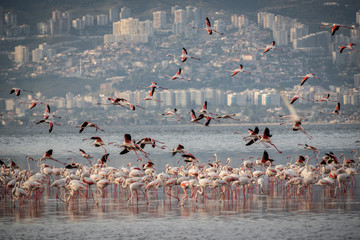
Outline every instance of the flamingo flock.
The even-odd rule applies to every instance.
[[[0,182],[1,184],[0,201],[10,201],[15,207],[16,203],[20,206],[30,201],[40,201],[44,196],[44,191],[56,193],[56,201],[67,206],[80,202],[97,205],[105,204],[104,198],[118,198],[130,206],[134,204],[156,204],[155,202],[162,201],[181,206],[197,204],[202,201],[205,205],[208,201],[246,201],[252,195],[266,195],[273,191],[280,192],[284,198],[301,198],[305,196],[312,199],[314,188],[324,192],[324,198],[333,198],[340,197],[347,191],[352,190],[352,185],[356,183],[356,177],[360,171],[360,160],[355,158],[350,160],[343,154],[338,158],[333,152],[325,153],[323,157],[319,158],[319,152],[315,147],[301,144],[304,150],[311,150],[318,154],[311,158],[306,155],[299,155],[295,161],[289,156],[290,162],[283,164],[277,164],[275,160],[271,158],[269,153],[265,150],[261,156],[243,159],[242,163],[232,166],[229,158],[223,163],[214,153],[215,159],[209,159],[208,163],[202,163],[193,154],[186,152],[183,145],[180,144],[172,150],[172,155],[180,154],[185,165],[173,166],[167,163],[164,170],[157,169],[154,163],[150,160],[133,166],[129,163],[127,167],[117,168],[109,166],[109,154],[104,154],[102,158],[88,164],[72,163],[57,167],[53,164],[43,162],[47,160],[57,160],[52,157],[54,150],[49,150],[39,159],[31,159],[39,165],[40,172],[35,173],[31,170],[21,169],[9,159],[9,165],[2,161]],[[127,133],[124,142],[121,146],[126,152],[133,151],[141,151]],[[140,145],[149,143],[155,148],[157,141],[149,138],[140,140]],[[254,131],[244,138],[254,138]]]
[[[252,194],[265,195],[272,191],[281,191],[284,197],[293,197],[312,196],[313,186],[320,186],[328,198],[336,198],[352,187],[360,168],[360,159],[348,159],[344,158],[342,162],[331,152],[319,159],[320,151],[315,147],[300,143],[303,151],[310,150],[314,153],[313,157],[299,155],[297,160],[292,164],[292,159],[286,164],[276,164],[276,160],[270,157],[268,151],[264,150],[261,156],[244,159],[241,164],[231,166],[230,157],[224,163],[214,154],[215,159],[209,159],[205,164],[193,154],[185,150],[184,144],[179,144],[169,152],[169,156],[178,157],[177,167],[167,163],[165,169],[157,169],[151,158],[150,153],[144,150],[147,144],[159,151],[167,149],[166,143],[146,136],[137,141],[128,133],[124,133],[122,144],[115,142],[105,142],[99,135],[84,139],[90,145],[104,150],[102,157],[96,160],[80,148],[77,154],[87,160],[86,165],[76,161],[69,163],[53,158],[53,149],[47,150],[40,159],[27,156],[27,160],[35,161],[40,171],[36,173],[30,169],[21,169],[11,160],[6,163],[1,160],[0,193],[1,201],[11,201],[15,207],[16,201],[20,205],[30,201],[40,201],[44,195],[44,191],[56,191],[56,200],[67,206],[76,201],[92,202],[97,205],[104,204],[104,198],[117,198],[124,199],[129,207],[135,203],[151,204],[159,199],[159,189],[162,189],[162,201],[175,202],[180,206],[213,200],[218,201],[244,201]],[[235,117],[237,113],[221,115],[208,111],[208,103],[206,100],[198,114],[193,108],[188,112],[190,119],[179,116],[177,108],[158,116],[173,116],[179,121],[185,121],[209,127],[211,122],[223,119],[242,120]],[[265,127],[262,133],[256,125],[243,139],[246,147],[255,148],[261,145],[268,149],[272,146],[279,154],[283,154],[273,142],[269,127]],[[136,158],[135,165],[128,163],[127,167],[115,168],[110,166],[110,153],[106,150],[111,146],[120,148],[119,155],[135,153]],[[302,118],[296,113],[293,103],[302,96],[296,95],[289,101],[282,95],[286,106],[290,113],[289,117],[293,123],[292,130],[302,132],[310,141],[312,137],[302,127]],[[145,109],[123,98],[117,97],[106,97],[109,102],[97,104],[119,106],[133,111],[137,108]],[[45,123],[49,125],[49,132],[52,132],[54,125],[61,126],[52,119],[61,117],[51,113],[49,104],[46,104],[44,117],[35,124]],[[154,98],[155,89],[167,89],[152,81],[148,96],[142,100],[162,102],[162,100]],[[80,133],[91,127],[103,132],[96,124],[87,120],[76,126]],[[210,18],[206,17],[206,29],[192,27],[200,31],[206,31],[210,36],[214,33],[225,35],[211,27]],[[181,64],[190,59],[201,60],[189,55],[187,50],[183,47],[181,56],[167,55],[176,58],[181,58]],[[181,66],[173,76],[162,74],[172,80],[179,79],[189,81],[191,79],[182,77]],[[283,51],[275,46],[275,40],[263,49],[264,54],[272,50]],[[310,73],[302,76],[301,87],[310,78],[321,79]],[[239,73],[251,73],[244,70],[241,63],[238,68],[232,71],[232,77]],[[19,96],[21,91],[33,93],[31,91],[14,88],[9,93]],[[354,42],[340,48],[340,54],[344,49],[353,50]],[[332,35],[341,27],[350,28],[342,25],[333,24]],[[340,115],[340,103],[338,102],[332,114]],[[35,99],[30,108],[45,103]],[[323,101],[329,101],[329,96]],[[63,167],[56,167],[57,163]],[[45,161],[56,162],[51,164]]]

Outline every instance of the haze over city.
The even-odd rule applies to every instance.
[[[288,112],[281,105],[280,88],[284,90],[289,99],[296,95],[301,95],[297,103],[303,115],[315,121],[334,121],[331,116],[325,116],[319,113],[323,108],[333,110],[334,105],[313,104],[330,94],[332,102],[340,102],[343,106],[343,111],[355,114],[336,121],[358,121],[360,74],[359,67],[360,55],[356,50],[340,52],[338,47],[358,42],[360,34],[359,25],[360,18],[359,3],[351,1],[325,1],[302,3],[291,1],[255,1],[251,4],[240,1],[226,1],[222,5],[214,1],[182,2],[177,5],[167,1],[114,1],[106,1],[100,5],[97,1],[72,2],[38,1],[14,1],[3,4],[0,10],[1,60],[0,109],[3,120],[2,124],[32,124],[28,120],[42,114],[43,106],[29,111],[27,103],[36,99],[50,104],[54,111],[64,116],[63,121],[78,122],[85,113],[95,119],[135,124],[155,124],[159,122],[158,114],[176,107],[185,118],[191,108],[200,108],[204,101],[208,102],[209,107],[220,114],[234,113],[244,122],[278,122],[278,115]],[[132,112],[109,105],[108,97],[121,97],[146,109]],[[157,89],[153,95],[161,101],[143,101],[150,91],[146,88],[152,81],[167,89]],[[30,90],[33,94],[23,92],[20,97],[15,97],[7,92],[14,87]],[[204,30],[207,16],[216,32],[225,33],[208,35]],[[319,28],[330,26],[335,23],[349,26],[353,29],[341,28],[333,36],[330,28]],[[164,75],[173,75],[182,68],[182,76],[191,81],[171,80]],[[312,72],[320,79],[311,79],[300,87],[301,77]],[[183,63],[179,57],[184,47],[189,55],[201,60],[189,59]],[[282,51],[262,52],[272,41],[276,41],[276,47]],[[231,72],[242,64],[243,71],[231,77]],[[161,122],[173,124],[174,120],[161,118]]]

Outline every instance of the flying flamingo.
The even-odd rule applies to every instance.
[[[35,99],[31,102],[20,102],[23,103],[30,103],[31,105],[30,104],[29,109],[33,109],[36,105],[37,107],[37,104],[47,104],[44,102],[39,101],[41,100]]]
[[[174,156],[177,154],[175,153],[183,154],[185,152],[184,147],[183,145],[179,144],[176,148],[172,149],[172,156]]]
[[[89,154],[87,154],[84,150],[80,149],[79,148],[80,154],[78,154],[72,151],[67,151],[78,155],[79,155],[87,160],[91,166],[92,163],[90,159],[95,158]]]
[[[173,110],[160,114],[157,115],[168,116],[175,116],[179,122],[180,119],[181,120],[182,117],[176,114],[177,110],[175,107]]]
[[[83,130],[87,127],[93,127],[97,130],[96,131],[98,130],[103,131],[105,130],[100,129],[96,124],[92,123],[88,122],[90,121],[85,121],[79,126],[80,128],[79,133],[83,132]]]
[[[50,107],[47,103],[46,107],[45,112],[43,115],[44,117],[42,118],[47,119],[51,118],[49,117],[62,118],[59,116],[57,116],[51,113]]]
[[[36,124],[45,123],[49,124],[49,133],[51,133],[53,129],[53,127],[54,125],[61,126],[61,124],[56,123],[47,119],[43,119],[37,122],[36,123]]]
[[[32,93],[34,92],[31,91],[18,88],[13,88],[10,90],[10,94],[16,93],[14,94],[17,96],[19,96],[21,92],[22,91]]]
[[[310,74],[306,74],[305,76],[296,76],[298,77],[302,77],[303,78],[300,85],[301,86],[310,78],[321,79],[317,77],[314,77],[316,76],[312,73],[308,73]]]
[[[143,149],[147,144],[152,146],[153,148],[157,147],[163,149],[165,149],[165,146],[160,146],[155,143],[157,142],[161,144],[164,144],[164,142],[161,142],[152,138],[146,137],[142,139],[137,142],[138,146],[139,144],[142,149]]]
[[[39,163],[41,163],[41,161],[49,159],[55,161],[64,165],[65,167],[66,163],[60,161],[55,159],[52,157],[53,151],[51,148],[50,150],[46,151],[43,156],[39,159]]]
[[[238,68],[234,70],[225,70],[228,71],[233,72],[231,76],[235,76],[236,74],[240,72],[241,73],[246,73],[250,74],[251,73],[243,70],[243,66],[241,63]]]
[[[142,107],[141,106],[132,104],[132,103],[127,100],[123,98],[115,98],[108,97],[108,100],[112,102],[108,103],[98,103],[98,105],[117,105],[130,110],[135,110],[137,106],[138,107],[142,109],[146,109]],[[128,105],[129,107],[129,108],[127,107]]]
[[[104,146],[105,145],[106,145],[104,141],[98,136],[94,136],[89,139],[91,140],[96,140],[92,143],[88,143],[92,146],[98,147],[102,147],[104,150],[106,154],[107,152],[107,151]],[[88,138],[84,138],[83,141],[88,140]]]
[[[250,129],[250,128],[248,129],[249,135],[243,138],[244,140],[249,141],[246,145],[247,146],[248,146],[256,142],[259,138],[259,129],[256,125],[254,129],[255,130]],[[234,132],[234,134],[236,134],[239,132]]]
[[[159,102],[164,102],[162,100],[154,99],[153,100],[153,95],[155,91],[155,87],[152,87],[148,95],[149,96],[144,99],[146,101],[147,100],[151,100]]]
[[[296,100],[300,98],[301,99],[309,101],[314,101],[312,100],[306,99],[300,96],[300,95],[296,95],[292,97],[290,101],[290,104],[293,104]]]
[[[350,43],[346,46],[341,46],[337,47],[340,48],[340,53],[342,53],[344,49],[348,49],[356,52],[360,52],[352,48],[354,47],[351,46],[356,46],[356,44],[352,43]]]
[[[289,103],[286,97],[281,90],[281,96],[285,105],[288,109],[291,115],[290,116],[294,122],[294,125],[291,127],[293,131],[299,131],[303,132],[311,141],[312,138],[303,128],[301,125],[301,119],[302,119],[297,113],[295,109],[291,103],[291,102]]]
[[[330,102],[337,102],[335,101],[329,100],[330,96],[330,94],[326,94],[328,95],[318,100],[315,101],[318,102],[327,102],[325,103]]]
[[[230,119],[238,121],[241,121],[241,119],[235,118],[233,117],[237,115],[235,114],[223,114],[225,115],[220,115],[215,117],[215,119]]]
[[[265,144],[269,144],[273,146],[278,152],[279,153],[281,154],[282,152],[279,150],[278,149],[275,145],[276,144],[273,144],[271,140],[272,134],[271,136],[270,131],[267,126],[262,134],[264,135],[259,135],[259,142],[257,143],[263,143],[266,147],[268,146]]]
[[[272,49],[279,50],[277,51],[282,51],[282,49],[279,49],[275,47],[275,41],[272,41],[272,43],[270,45],[266,46],[265,50],[262,52],[265,53],[271,50]]]
[[[321,113],[330,114],[340,115],[349,116],[348,114],[344,114],[340,112],[340,104],[338,101],[333,112],[327,113],[323,112]]]
[[[169,88],[166,88],[158,86],[156,82],[151,82],[151,85],[147,87],[144,87],[147,88],[149,87],[150,88],[158,88],[166,90]],[[141,87],[136,87],[139,88],[143,88]]]
[[[209,19],[208,18],[207,16],[206,19],[206,28],[203,29],[199,28],[193,26],[194,29],[197,29],[201,31],[207,31],[209,35],[212,35],[213,32],[217,33],[221,35],[224,35],[224,33],[219,32],[212,28],[211,29],[211,24]]]
[[[338,31],[341,26],[342,28],[355,29],[352,27],[350,27],[342,25],[337,24],[334,24],[330,25],[321,26],[318,28],[327,28],[331,27],[331,35],[334,35],[336,31]]]
[[[181,62],[184,62],[189,58],[197,60],[201,60],[198,58],[196,58],[188,55],[187,51],[183,46],[182,51],[182,55],[178,56],[181,58]],[[167,56],[176,58],[176,56],[168,54]]]
[[[163,75],[163,76],[167,76],[168,77],[172,79],[170,80],[180,79],[187,80],[185,81],[190,81],[190,79],[188,78],[184,78],[180,76],[182,71],[182,70],[180,67],[179,69],[175,75],[173,76],[168,75],[164,74]]]
[[[138,158],[138,160],[142,162],[142,160],[138,154],[137,155],[137,151],[139,151],[144,154],[144,155],[147,159],[151,161],[148,157],[148,153],[142,150],[142,148],[131,139],[131,135],[129,134],[124,134],[124,142],[119,146],[117,147],[121,147],[125,148],[120,152],[121,156],[123,154],[125,154],[132,150],[136,155]]]

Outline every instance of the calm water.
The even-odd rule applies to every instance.
[[[360,225],[360,188],[357,182],[347,193],[336,198],[324,197],[322,187],[314,186],[313,198],[305,197],[284,197],[282,191],[269,191],[265,196],[257,195],[255,190],[245,198],[241,197],[238,201],[225,201],[221,203],[217,200],[189,202],[181,208],[176,200],[168,201],[152,201],[147,205],[142,197],[139,203],[128,207],[125,198],[112,197],[108,194],[101,205],[94,204],[92,200],[82,201],[78,204],[71,204],[67,209],[63,204],[56,201],[53,192],[46,192],[40,203],[29,201],[22,206],[13,208],[8,201],[0,200],[0,235],[2,239],[43,239],[47,238],[66,239],[84,238],[93,239],[105,238],[120,239],[255,239],[359,239]],[[62,161],[70,157],[77,161],[85,163],[83,159],[68,151],[76,151],[81,148],[98,159],[104,152],[101,148],[92,147],[82,138],[98,135],[106,142],[115,141],[122,144],[124,133],[130,133],[135,140],[148,136],[163,142],[169,147],[164,150],[157,148],[146,147],[158,171],[162,172],[166,163],[175,165],[179,157],[171,157],[170,149],[182,144],[204,164],[217,153],[218,158],[224,162],[228,156],[232,159],[231,165],[236,168],[244,157],[260,157],[265,149],[261,144],[246,147],[242,137],[247,135],[247,129],[255,126],[243,126],[239,125],[225,126],[214,125],[208,128],[200,126],[133,127],[108,129],[104,132],[95,133],[93,129],[85,129],[84,134],[77,134],[77,129],[56,128],[52,134],[48,134],[45,128],[23,129],[2,129],[0,133],[0,158],[6,159],[10,157],[22,168],[27,167],[25,156],[29,155],[39,159],[47,149],[54,149],[53,157]],[[275,159],[275,164],[286,163],[288,155],[296,159],[299,154],[312,156],[311,152],[302,150],[297,144],[304,143],[317,147],[321,151],[320,158],[326,152],[332,151],[338,156],[343,152],[348,159],[352,157],[351,149],[359,150],[360,144],[354,141],[360,140],[360,125],[305,125],[304,128],[314,137],[311,141],[301,133],[296,133],[282,126],[269,126],[273,135],[272,140],[284,154],[278,154],[274,148],[267,149],[271,158]],[[113,146],[106,146],[110,156],[110,166],[121,167],[130,162],[134,165],[138,164],[134,153],[119,156],[120,150]],[[233,134],[234,130],[244,133],[239,135]],[[259,125],[260,132],[266,127]]]

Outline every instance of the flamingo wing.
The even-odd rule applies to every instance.
[[[206,25],[207,27],[211,27],[211,24],[209,19],[208,18],[207,16],[206,18]]]
[[[300,96],[295,96],[291,99],[290,104],[293,104],[299,97]]]
[[[302,80],[302,81],[300,85],[301,86],[306,82],[309,77],[307,76],[305,76]]]
[[[182,48],[182,53],[183,55],[187,55],[187,50],[184,48]]]

